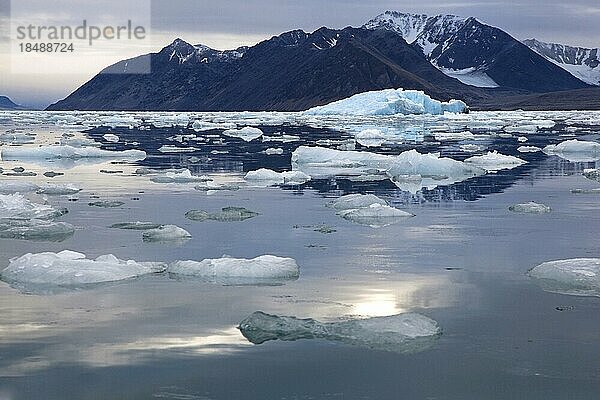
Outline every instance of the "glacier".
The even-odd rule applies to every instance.
[[[271,340],[294,341],[301,339],[321,339],[374,349],[402,353],[412,353],[425,350],[431,347],[441,334],[441,329],[436,321],[417,313],[408,313],[363,319],[353,319],[336,322],[321,322],[311,318],[303,319],[290,316],[280,316],[267,314],[257,310],[241,321],[238,328],[246,339],[255,344],[260,344]]]
[[[314,107],[304,112],[307,115],[359,115],[363,116],[370,115],[418,114],[429,114],[440,115],[446,112],[457,113],[469,112],[466,104],[459,100],[451,100],[448,102],[441,102],[430,97],[421,91],[415,90],[406,90],[399,88],[397,89],[385,89],[377,91],[372,91],[356,94],[348,98],[340,100],[321,106]]]
[[[545,262],[528,271],[527,276],[535,279],[544,290],[555,293],[580,296],[595,296],[600,297],[600,258],[576,258],[574,259],[569,259]]]

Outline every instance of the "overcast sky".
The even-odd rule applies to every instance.
[[[452,0],[444,2],[437,0],[405,1],[371,0],[183,0],[135,0],[127,2],[140,10],[149,9],[152,20],[152,44],[147,51],[156,51],[177,37],[195,44],[202,43],[218,49],[234,48],[240,45],[250,45],[285,31],[298,28],[311,31],[322,26],[337,28],[348,26],[358,26],[385,10],[394,10],[430,14],[449,13],[465,16],[474,16],[484,22],[502,28],[518,39],[535,38],[546,41],[591,47],[600,47],[600,0],[526,0],[520,1]],[[0,95],[4,94],[21,103],[40,107],[64,97],[108,64],[131,55],[140,50],[130,48],[112,49],[109,56],[97,59],[97,65],[83,63],[79,73],[43,75],[11,74],[6,45],[0,51]],[[80,15],[85,13],[90,4],[106,4],[104,15],[110,17],[112,0],[97,0],[93,2],[70,0],[13,0],[21,5],[30,3],[32,12],[43,9],[45,19],[72,20],[73,16],[70,11],[77,10]],[[9,0],[0,0],[0,9],[3,15],[8,15]],[[0,34],[6,42],[6,17]],[[146,1],[151,1],[151,7],[146,6]],[[90,13],[97,15],[96,11],[90,9]],[[124,14],[121,9],[114,14]]]

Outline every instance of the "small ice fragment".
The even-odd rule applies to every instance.
[[[385,205],[377,204],[371,204],[370,206],[354,209],[350,209],[338,211],[338,215],[345,219],[359,224],[377,228],[386,226],[397,223],[410,217],[414,217],[414,214]]]
[[[60,208],[56,209],[50,205],[34,203],[25,198],[24,196],[18,193],[6,195],[0,195],[0,219],[20,219],[24,220],[33,219],[40,219],[47,220],[57,218],[67,213],[69,211],[65,208]]]
[[[517,141],[523,143],[528,141],[528,138],[524,136],[521,136],[517,138]]]
[[[174,225],[163,225],[157,228],[143,231],[142,237],[144,242],[166,242],[179,241],[186,240],[192,237],[190,233],[184,229]]]
[[[215,213],[211,213],[201,210],[190,210],[185,215],[188,219],[197,221],[214,220],[214,221],[227,222],[243,221],[259,215],[259,213],[254,212],[243,207],[225,207],[219,212]]]
[[[249,142],[262,136],[263,132],[259,128],[251,127],[246,127],[239,129],[229,129],[222,132],[222,134],[227,136],[239,138],[247,142]]]
[[[458,147],[463,151],[468,152],[475,152],[480,151],[484,149],[484,147],[474,144],[463,144]]]
[[[600,194],[600,188],[594,188],[592,189],[573,189],[572,188],[571,193],[576,194]]]
[[[179,147],[171,145],[162,145],[158,150],[159,152],[164,153],[183,153],[194,152],[198,150],[197,148],[193,147]]]
[[[270,155],[280,155],[284,153],[283,149],[279,148],[268,148],[265,150],[265,154]]]
[[[262,168],[257,170],[248,172],[244,178],[247,182],[252,183],[253,185],[262,187],[278,185],[300,185],[309,181],[312,177],[300,171],[292,171],[278,172],[268,169]]]
[[[212,283],[225,284],[241,284],[282,283],[288,280],[294,280],[298,278],[299,274],[299,268],[294,259],[275,256],[273,255],[264,255],[251,259],[224,257],[216,259],[207,259],[200,261],[177,261],[169,265],[168,272],[176,275],[200,277]]]
[[[111,200],[98,200],[100,201],[89,202],[88,205],[90,206],[104,208],[114,208],[119,207],[125,204],[123,201]]]
[[[541,151],[542,149],[538,147],[534,146],[519,146],[516,150],[522,153],[535,152]]]
[[[600,258],[576,258],[546,262],[539,265],[530,270],[527,275],[537,280],[541,287],[546,291],[563,294],[581,296],[600,296]]]
[[[584,169],[583,174],[585,177],[591,180],[599,181],[600,183],[600,168],[595,168],[597,169]]]
[[[464,131],[460,132],[435,132],[434,135],[435,139],[439,141],[456,141],[474,139],[475,137],[472,132],[468,131]]]
[[[133,222],[127,222],[117,223],[110,225],[110,228],[118,229],[131,230],[146,230],[158,228],[163,225],[150,222],[144,222],[137,221]]]
[[[388,205],[385,201],[376,196],[372,194],[368,194],[364,195],[360,194],[350,194],[348,195],[342,196],[328,203],[327,206],[332,208],[336,210],[343,210],[354,209],[371,206],[373,204]]]
[[[526,161],[514,156],[500,154],[496,151],[490,152],[484,155],[471,157],[464,160],[465,163],[474,165],[489,172],[494,172],[505,169],[511,169],[527,163]]]
[[[109,134],[111,133],[103,135],[103,137],[106,141],[114,143],[119,142],[119,140],[120,140],[118,136],[114,134]]]
[[[85,254],[65,250],[58,253],[47,252],[34,254],[30,253],[11,259],[9,265],[0,274],[1,279],[16,287],[29,291],[43,290],[54,287],[76,288],[94,284],[118,281],[152,273],[163,272],[166,268],[166,264],[153,262],[138,262],[131,260],[126,261],[118,259],[112,254],[100,256],[95,259],[88,259]]]
[[[39,194],[43,194],[51,196],[72,195],[77,193],[81,191],[81,189],[75,186],[68,184],[45,184],[40,186],[36,192]]]
[[[243,335],[252,343],[259,344],[272,340],[293,341],[301,339],[323,339],[353,345],[387,351],[402,353],[412,353],[425,350],[431,347],[442,331],[437,322],[423,315],[415,313],[409,313],[362,319],[355,319],[325,323],[310,318],[304,319],[294,317],[271,315],[258,311],[253,313],[241,321],[238,327]]]
[[[547,213],[551,212],[551,208],[549,206],[531,201],[531,202],[515,204],[510,206],[509,209],[510,211],[518,213],[531,213],[538,214]]]
[[[574,162],[591,162],[600,160],[600,143],[589,141],[580,141],[576,139],[564,141],[556,145],[549,145],[543,148],[543,152],[549,155],[556,155],[569,161]]]
[[[361,145],[367,147],[378,147],[382,145],[382,144],[386,142],[386,137],[380,130],[376,129],[365,129],[355,135],[356,141]]]

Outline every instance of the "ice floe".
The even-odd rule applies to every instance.
[[[212,213],[202,210],[190,210],[185,215],[189,220],[199,221],[212,220],[222,222],[232,222],[241,221],[255,217],[259,215],[259,213],[249,210],[243,207],[223,207],[220,212]]]
[[[522,203],[511,205],[509,208],[510,211],[518,213],[528,213],[539,214],[548,213],[552,211],[551,207],[543,204],[531,201],[531,202]]]
[[[590,162],[600,160],[600,143],[589,141],[581,141],[576,139],[572,139],[560,143],[556,145],[549,145],[543,148],[543,152],[549,155],[556,155],[569,161],[574,162]]]
[[[342,196],[328,203],[327,206],[336,210],[344,210],[355,209],[359,208],[368,207],[374,204],[387,205],[385,201],[378,197],[372,194],[351,194]]]
[[[193,175],[189,169],[169,169],[171,170],[160,171],[148,170],[148,173],[156,175],[150,178],[151,181],[157,183],[189,183],[204,182],[209,181],[212,179],[206,176],[197,176]]]
[[[147,222],[135,221],[133,222],[126,222],[116,223],[109,226],[110,228],[128,230],[143,230],[156,229],[162,226],[162,224],[158,224],[151,222]]]
[[[370,206],[354,209],[338,210],[338,215],[345,219],[359,224],[377,228],[386,226],[397,223],[410,217],[413,217],[414,215],[405,211],[391,207],[387,205],[375,204],[371,204]]]
[[[118,159],[141,160],[145,159],[146,155],[145,151],[139,150],[109,151],[93,147],[76,147],[65,145],[46,145],[48,146],[30,147],[3,147],[0,152],[2,160],[50,159],[59,159],[64,158],[69,159],[92,158],[109,158]]]
[[[536,146],[519,146],[516,150],[522,153],[527,153],[538,152],[542,150],[542,149]]]
[[[143,241],[146,242],[177,242],[186,240],[191,238],[192,236],[188,231],[175,225],[162,225],[156,228],[145,230],[142,235]]]
[[[380,350],[402,353],[410,353],[425,350],[432,346],[435,340],[442,332],[437,322],[423,315],[415,313],[409,313],[363,319],[355,319],[336,322],[321,322],[310,318],[304,319],[294,317],[271,315],[258,311],[253,313],[241,321],[238,327],[243,335],[252,343],[259,344],[272,340],[294,341],[301,339],[321,339]]]
[[[584,169],[583,174],[585,177],[591,180],[600,181],[600,168],[595,168],[597,169]]]
[[[0,219],[0,238],[46,241],[53,241],[57,242],[62,241],[72,236],[75,232],[75,228],[70,224],[63,222],[59,222],[37,219]]]
[[[44,184],[39,186],[36,191],[38,194],[42,194],[50,196],[72,195],[81,191],[81,189],[71,184]]]
[[[467,104],[459,100],[451,100],[448,102],[442,102],[433,99],[421,91],[413,90],[405,90],[401,88],[399,89],[387,89],[356,94],[348,98],[336,101],[323,106],[314,107],[306,111],[305,114],[310,115],[382,115],[405,114],[442,114],[446,112],[462,113],[468,110]]]
[[[170,264],[168,268],[169,273],[182,276],[191,276],[201,278],[206,281],[213,283],[238,285],[247,284],[272,284],[283,283],[288,280],[294,280],[298,278],[299,274],[299,268],[295,260],[291,258],[280,257],[272,255],[263,255],[252,259],[234,258],[226,256],[216,259],[207,259],[200,261],[186,260],[188,261],[177,261]]]
[[[380,130],[376,129],[365,129],[355,135],[356,141],[361,145],[367,147],[378,147],[387,141],[387,137]]]
[[[501,170],[515,168],[528,162],[526,161],[514,156],[506,155],[493,151],[484,155],[471,157],[464,160],[465,163],[474,165],[487,171],[488,172],[495,172]]]
[[[254,171],[250,171],[245,175],[244,180],[255,186],[260,186],[289,185],[301,185],[311,180],[310,176],[300,171],[290,171],[278,172],[268,169],[262,168]]]
[[[536,280],[544,290],[557,293],[581,296],[600,296],[600,258],[576,258],[571,259],[552,261],[543,263],[530,270],[527,274]]]
[[[120,139],[119,136],[118,136],[114,134],[109,134],[111,133],[103,135],[103,137],[106,141],[110,142],[115,143],[119,142]]]
[[[223,135],[233,137],[240,138],[245,141],[249,142],[258,138],[263,135],[263,131],[258,128],[252,127],[244,127],[240,129],[229,129],[222,132]]]
[[[65,250],[58,253],[47,252],[34,254],[30,253],[11,259],[9,265],[0,274],[2,280],[12,285],[25,290],[42,290],[53,287],[76,288],[99,283],[112,282],[128,279],[151,273],[163,272],[166,268],[166,264],[153,262],[138,262],[131,260],[121,260],[111,254],[100,256],[94,259],[87,259],[86,254]]]
[[[43,219],[45,220],[57,218],[67,213],[67,208],[55,208],[50,205],[34,203],[29,200],[19,193],[13,193],[15,194],[0,195],[0,219],[20,219],[24,220],[31,219]]]

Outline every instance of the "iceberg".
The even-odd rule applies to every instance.
[[[187,183],[204,182],[209,181],[212,179],[205,176],[197,176],[193,175],[189,169],[170,169],[172,170],[160,171],[156,171],[160,174],[150,178],[151,181],[157,183]],[[149,171],[150,174],[155,171]]]
[[[583,296],[596,296],[600,297],[600,258],[576,258],[546,262],[539,265],[528,271],[527,275],[536,280],[544,290],[551,292],[570,295]]]
[[[222,222],[230,222],[243,221],[259,215],[260,214],[242,207],[224,207],[220,212],[212,213],[202,210],[190,210],[185,215],[189,220],[199,221],[212,220]]]
[[[42,290],[54,287],[77,288],[95,284],[118,281],[138,277],[146,274],[162,272],[166,269],[166,264],[155,262],[138,262],[131,260],[121,260],[111,254],[99,256],[95,259],[88,259],[85,254],[72,251],[65,250],[58,253],[46,252],[33,254],[29,253],[20,257],[12,258],[7,268],[0,272],[0,278],[11,285],[28,291],[33,290]]]
[[[70,224],[63,222],[58,222],[36,219],[18,220],[20,219],[0,219],[0,238],[45,241],[60,242],[72,236],[75,232],[75,228]]]
[[[543,152],[549,155],[556,155],[569,161],[574,162],[591,162],[600,160],[600,143],[589,141],[580,141],[576,139],[572,139],[560,143],[556,145],[549,145],[543,148]]]
[[[212,283],[229,285],[260,284],[280,284],[290,280],[296,280],[299,276],[299,268],[294,259],[275,256],[273,255],[263,255],[252,259],[234,258],[226,256],[216,259],[207,259],[200,261],[186,260],[188,261],[177,261],[170,264],[168,268],[168,272],[177,276],[191,276],[201,278],[206,281]]]
[[[249,171],[244,178],[246,181],[256,186],[267,187],[265,186],[284,185],[301,185],[311,180],[310,176],[300,171],[285,171],[280,173],[269,169],[262,168],[254,171]]]
[[[538,214],[547,213],[551,212],[551,208],[546,205],[538,203],[531,201],[533,202],[522,203],[511,205],[509,208],[510,211],[518,213],[529,213]]]
[[[584,169],[583,174],[585,177],[591,180],[599,181],[600,183],[600,168],[596,168],[598,169]]]
[[[325,178],[337,176],[384,175],[395,157],[368,152],[356,151],[344,151],[320,147],[299,146],[292,154],[291,161],[293,170],[303,172],[314,178]]]
[[[262,136],[263,132],[259,128],[251,127],[246,127],[239,129],[229,129],[222,132],[222,134],[231,137],[241,138],[243,141],[249,142]]]
[[[68,212],[66,208],[62,208],[56,209],[50,205],[34,203],[29,200],[19,193],[13,193],[15,194],[0,195],[0,219],[19,219],[23,220],[34,219],[38,219],[47,220],[56,218],[62,216]]]
[[[146,242],[172,242],[183,241],[191,238],[192,237],[190,233],[184,229],[174,225],[161,225],[160,227],[152,229],[145,230],[142,235],[143,241]]]
[[[110,151],[101,149],[94,147],[75,147],[67,145],[47,145],[36,147],[7,147],[2,149],[0,154],[3,160],[51,159],[70,159],[93,158],[106,158],[136,160],[142,160],[146,158],[146,153],[141,150]]]
[[[496,151],[490,152],[484,155],[471,157],[464,160],[465,163],[474,165],[487,171],[488,172],[494,172],[506,169],[512,169],[527,163],[526,161],[514,156],[500,154]]]
[[[338,215],[345,219],[359,224],[376,228],[387,226],[397,223],[410,217],[414,217],[413,214],[386,205],[376,204],[371,204],[370,206],[354,209],[349,209],[338,211]]]
[[[389,89],[359,93],[348,98],[336,101],[325,105],[312,108],[304,112],[307,115],[383,115],[406,114],[434,114],[439,115],[445,112],[460,113],[467,112],[468,108],[465,103],[459,100],[451,100],[448,102],[442,102],[433,99],[421,91],[413,90]]]
[[[368,194],[364,195],[360,194],[350,194],[348,195],[342,196],[328,203],[326,206],[332,208],[336,210],[346,210],[367,207],[371,206],[372,204],[387,205],[385,201],[376,196],[372,194]]]
[[[377,129],[365,129],[355,135],[356,141],[361,145],[367,147],[378,147],[385,143],[387,139],[385,135],[381,131]]]
[[[246,339],[252,343],[259,344],[272,340],[293,341],[304,339],[321,339],[380,350],[402,353],[412,353],[422,351],[431,347],[435,341],[441,334],[441,329],[437,322],[423,315],[415,313],[407,313],[388,316],[363,319],[356,319],[325,323],[311,318],[303,319],[290,316],[283,316],[271,315],[258,311],[253,313],[240,322],[238,328]]]

